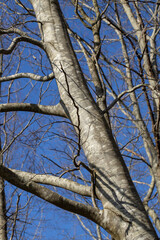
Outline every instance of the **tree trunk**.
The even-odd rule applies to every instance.
[[[7,229],[6,212],[6,205],[5,196],[4,185],[4,181],[0,176],[0,239],[3,240],[7,240]],[[1,129],[0,131],[0,164],[3,164],[2,145],[1,147]],[[2,55],[0,55],[0,78],[2,75]],[[1,97],[1,82],[0,84],[0,99]],[[0,124],[1,126],[1,122]]]
[[[145,27],[142,19],[140,15],[140,13],[137,19],[135,18],[133,13],[129,5],[128,1],[124,0],[122,0],[120,1],[129,20],[132,25],[132,26],[136,33],[141,51],[141,53],[143,56],[143,67],[147,75],[149,82],[149,83],[153,90],[157,89],[159,82],[158,84],[159,81],[155,66],[151,60],[152,51],[155,49],[153,44],[155,44],[155,40],[153,36],[151,38],[150,36],[150,41],[151,49],[149,54],[149,51],[147,41],[148,41]],[[149,150],[152,154],[152,169],[155,180],[156,185],[159,198],[159,202],[160,200],[160,167],[159,144],[159,140],[160,139],[156,139],[158,146],[154,148]],[[156,127],[157,123],[159,114],[159,98],[157,95],[156,91],[152,91],[154,114],[155,121],[156,123],[154,127],[155,129],[154,131],[157,131],[155,127]],[[156,133],[156,134],[159,138],[159,134]],[[156,149],[156,153],[155,155],[155,150]]]
[[[4,185],[4,181],[0,176],[0,239],[3,240],[7,240],[7,231],[6,216],[6,209],[5,198]]]
[[[116,239],[124,239],[128,240],[139,239],[149,240],[154,239],[158,239],[141,201],[130,177],[126,166],[110,130],[110,129],[101,112],[90,93],[74,52],[68,35],[65,22],[57,0],[30,0],[33,6],[39,25],[46,52],[49,58],[55,74],[62,102],[65,106],[67,113],[75,127],[77,134],[80,134],[80,142],[90,166],[96,172],[96,193],[103,205],[103,221],[101,225],[106,230]]]

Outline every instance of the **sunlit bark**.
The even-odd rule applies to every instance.
[[[112,216],[112,221],[110,218],[110,229],[106,226],[115,239],[134,239],[135,237],[141,239],[150,239],[155,234],[132,182],[130,178],[126,167],[110,131],[108,126],[91,96],[87,87],[80,68],[74,53],[66,30],[66,26],[59,6],[57,1],[49,1],[48,0],[39,2],[31,1],[33,5],[38,22],[40,22],[40,28],[46,51],[52,64],[57,81],[61,98],[69,113],[72,122],[75,126],[78,125],[78,117],[80,121],[79,125],[81,136],[81,143],[83,143],[83,148],[89,162],[91,168],[96,172],[97,186],[97,193],[104,206],[103,215],[104,221],[105,221]],[[120,216],[122,219],[121,223],[119,220]],[[121,202],[123,198],[123,203]]]
[[[6,206],[5,192],[4,185],[4,180],[1,176],[0,178],[0,239],[5,240],[7,240],[7,229]],[[0,165],[3,164],[3,156],[1,142],[1,131],[0,133]],[[3,57],[0,53],[0,78],[2,75],[2,61]],[[1,82],[0,84],[0,98],[1,96]]]

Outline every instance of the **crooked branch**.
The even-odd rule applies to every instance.
[[[129,90],[124,91],[120,94],[118,95],[116,99],[114,99],[114,101],[107,107],[107,111],[106,109],[105,112],[110,110],[125,94],[128,94],[134,91],[139,88],[146,86],[149,86],[146,84],[140,84],[136,86]]]
[[[12,53],[12,52],[15,48],[18,43],[21,42],[27,42],[35,45],[43,49],[43,43],[40,41],[34,39],[30,37],[20,36],[22,37],[17,37],[13,39],[13,40],[8,48],[9,49],[5,49],[1,48],[0,50],[0,54],[4,54],[8,55],[8,54]]]

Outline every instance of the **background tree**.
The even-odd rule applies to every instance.
[[[0,30],[1,38],[1,46],[0,53],[3,57],[2,74],[0,81],[2,85],[0,112],[5,112],[2,128],[2,153],[4,161],[0,168],[0,176],[11,184],[63,209],[82,216],[97,224],[98,239],[104,238],[100,234],[99,227],[101,227],[115,239],[158,239],[156,232],[160,231],[158,196],[160,195],[160,148],[159,125],[160,114],[159,93],[159,71],[158,67],[159,57],[159,1],[82,1],[62,2],[63,15],[57,0],[19,1],[1,2],[3,14]],[[74,192],[73,197],[68,191]],[[12,158],[8,158],[11,152]],[[83,226],[82,220],[78,217]],[[93,238],[92,233],[88,231]]]

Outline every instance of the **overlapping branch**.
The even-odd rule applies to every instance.
[[[15,170],[16,169],[12,169],[10,170],[19,176],[21,176],[24,180],[29,182],[31,181],[36,183],[58,187],[68,190],[80,195],[85,196],[91,197],[91,188],[88,186],[83,185],[68,179],[57,177],[52,175],[44,174],[36,174],[23,171]]]
[[[107,108],[107,110],[110,110],[122,97],[126,94],[128,94],[135,91],[137,89],[141,87],[147,86],[147,84],[140,84],[136,86],[131,89],[124,91],[120,94],[118,95],[116,99],[114,99],[114,100]]]
[[[7,168],[2,165],[0,165],[0,174],[4,179],[17,187],[22,189],[33,194],[42,199],[56,206],[73,213],[79,214],[82,216],[86,217],[91,220],[99,224],[101,224],[102,217],[101,214],[100,210],[90,206],[91,205],[86,205],[76,201],[71,200],[58,194],[58,193],[54,192],[43,186],[35,182],[30,178],[29,179],[27,174],[23,174],[23,176]]]

